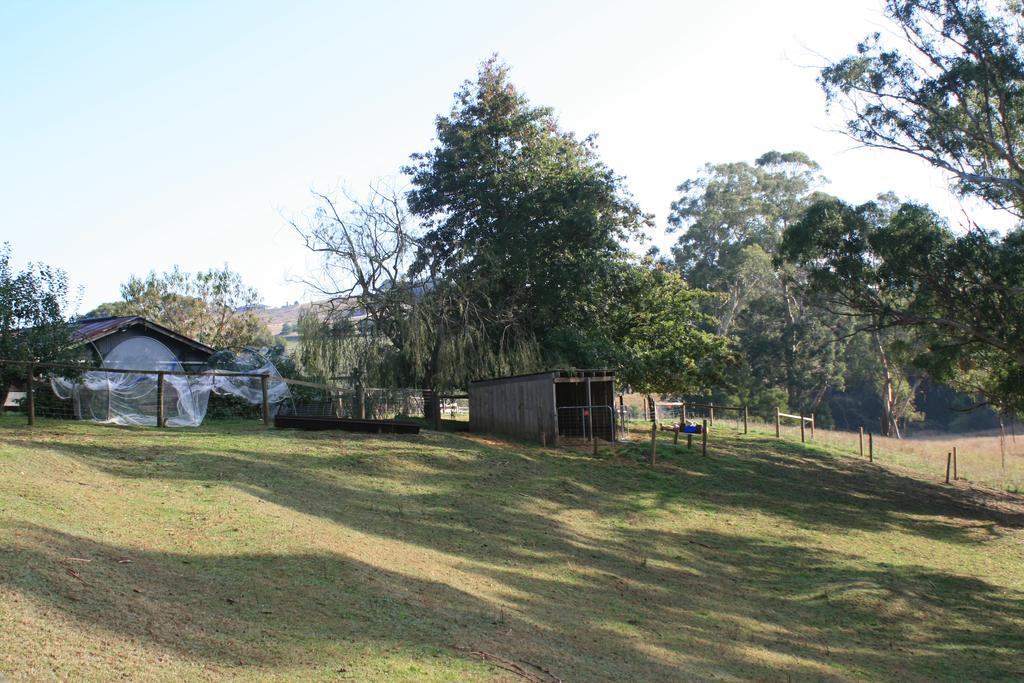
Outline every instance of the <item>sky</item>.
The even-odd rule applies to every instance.
[[[867,201],[883,190],[928,203],[956,223],[964,214],[942,175],[917,161],[892,152],[861,149],[839,132],[843,118],[828,113],[816,77],[819,66],[850,53],[866,33],[888,30],[879,0],[827,0],[624,2],[289,2],[61,3],[11,0],[0,4],[0,241],[11,242],[16,264],[42,262],[64,269],[81,293],[78,313],[119,297],[118,288],[130,276],[173,269],[196,271],[229,265],[272,306],[314,297],[300,281],[318,267],[287,222],[315,206],[310,190],[331,191],[343,186],[358,193],[377,178],[397,179],[410,154],[432,148],[434,117],[451,109],[454,91],[494,52],[511,67],[511,80],[535,103],[553,107],[563,127],[582,135],[597,133],[602,159],[623,177],[641,207],[657,219],[656,245],[667,246],[673,238],[661,233],[677,186],[710,162],[752,161],[768,150],[802,150],[821,164],[830,184],[824,189],[852,202]]]

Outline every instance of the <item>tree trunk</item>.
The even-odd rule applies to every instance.
[[[431,423],[435,418],[435,412],[439,410],[439,403],[436,397],[436,379],[440,362],[441,348],[443,336],[439,331],[435,338],[429,363],[424,374],[423,390],[424,408],[424,417]]]
[[[781,282],[782,292],[785,305],[785,326],[783,334],[784,354],[785,355],[787,392],[789,400],[789,408],[793,409],[799,400],[797,393],[796,365],[797,361],[797,345],[795,335],[795,325],[796,317],[794,310],[795,303],[792,299],[789,287],[784,277]]]
[[[881,392],[882,412],[880,423],[880,431],[882,436],[900,438],[900,432],[898,424],[898,413],[896,409],[896,397],[893,388],[893,379],[888,356],[876,331],[873,335],[875,343],[883,369],[883,384]]]

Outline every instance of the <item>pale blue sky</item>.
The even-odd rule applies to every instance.
[[[598,133],[602,156],[627,182],[644,209],[655,214],[661,229],[677,185],[709,161],[752,160],[768,149],[803,149],[823,165],[832,192],[858,202],[886,189],[929,202],[955,219],[960,211],[937,174],[899,155],[859,150],[835,132],[841,121],[827,117],[813,65],[848,53],[865,33],[885,27],[880,0],[733,2],[382,2],[96,3],[4,2],[0,6],[0,240],[12,241],[17,261],[39,260],[64,268],[85,291],[81,310],[118,297],[118,285],[132,273],[229,265],[260,290],[269,306],[310,297],[293,279],[315,266],[280,216],[311,207],[310,188],[361,187],[378,176],[395,175],[411,153],[431,146],[434,116],[450,107],[454,90],[494,51],[512,67],[512,79],[536,103],[554,106],[564,126],[581,134]]]

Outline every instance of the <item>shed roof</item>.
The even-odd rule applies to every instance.
[[[92,342],[128,328],[139,326],[174,339],[193,348],[197,351],[211,355],[216,352],[214,348],[139,316],[126,316],[112,317],[83,318],[72,323],[74,337],[83,342]]]
[[[483,379],[470,382],[471,385],[510,383],[535,380],[547,377],[553,381],[566,380],[582,380],[586,378],[597,379],[614,379],[615,371],[611,369],[555,369],[540,372]]]

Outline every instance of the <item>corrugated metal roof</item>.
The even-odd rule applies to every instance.
[[[108,335],[141,319],[139,316],[87,318],[73,322],[74,335],[82,341],[91,341]]]
[[[203,352],[212,354],[217,350],[202,343],[139,316],[123,316],[119,317],[86,318],[73,322],[74,335],[83,342],[93,341],[129,327],[139,325],[177,340]]]

